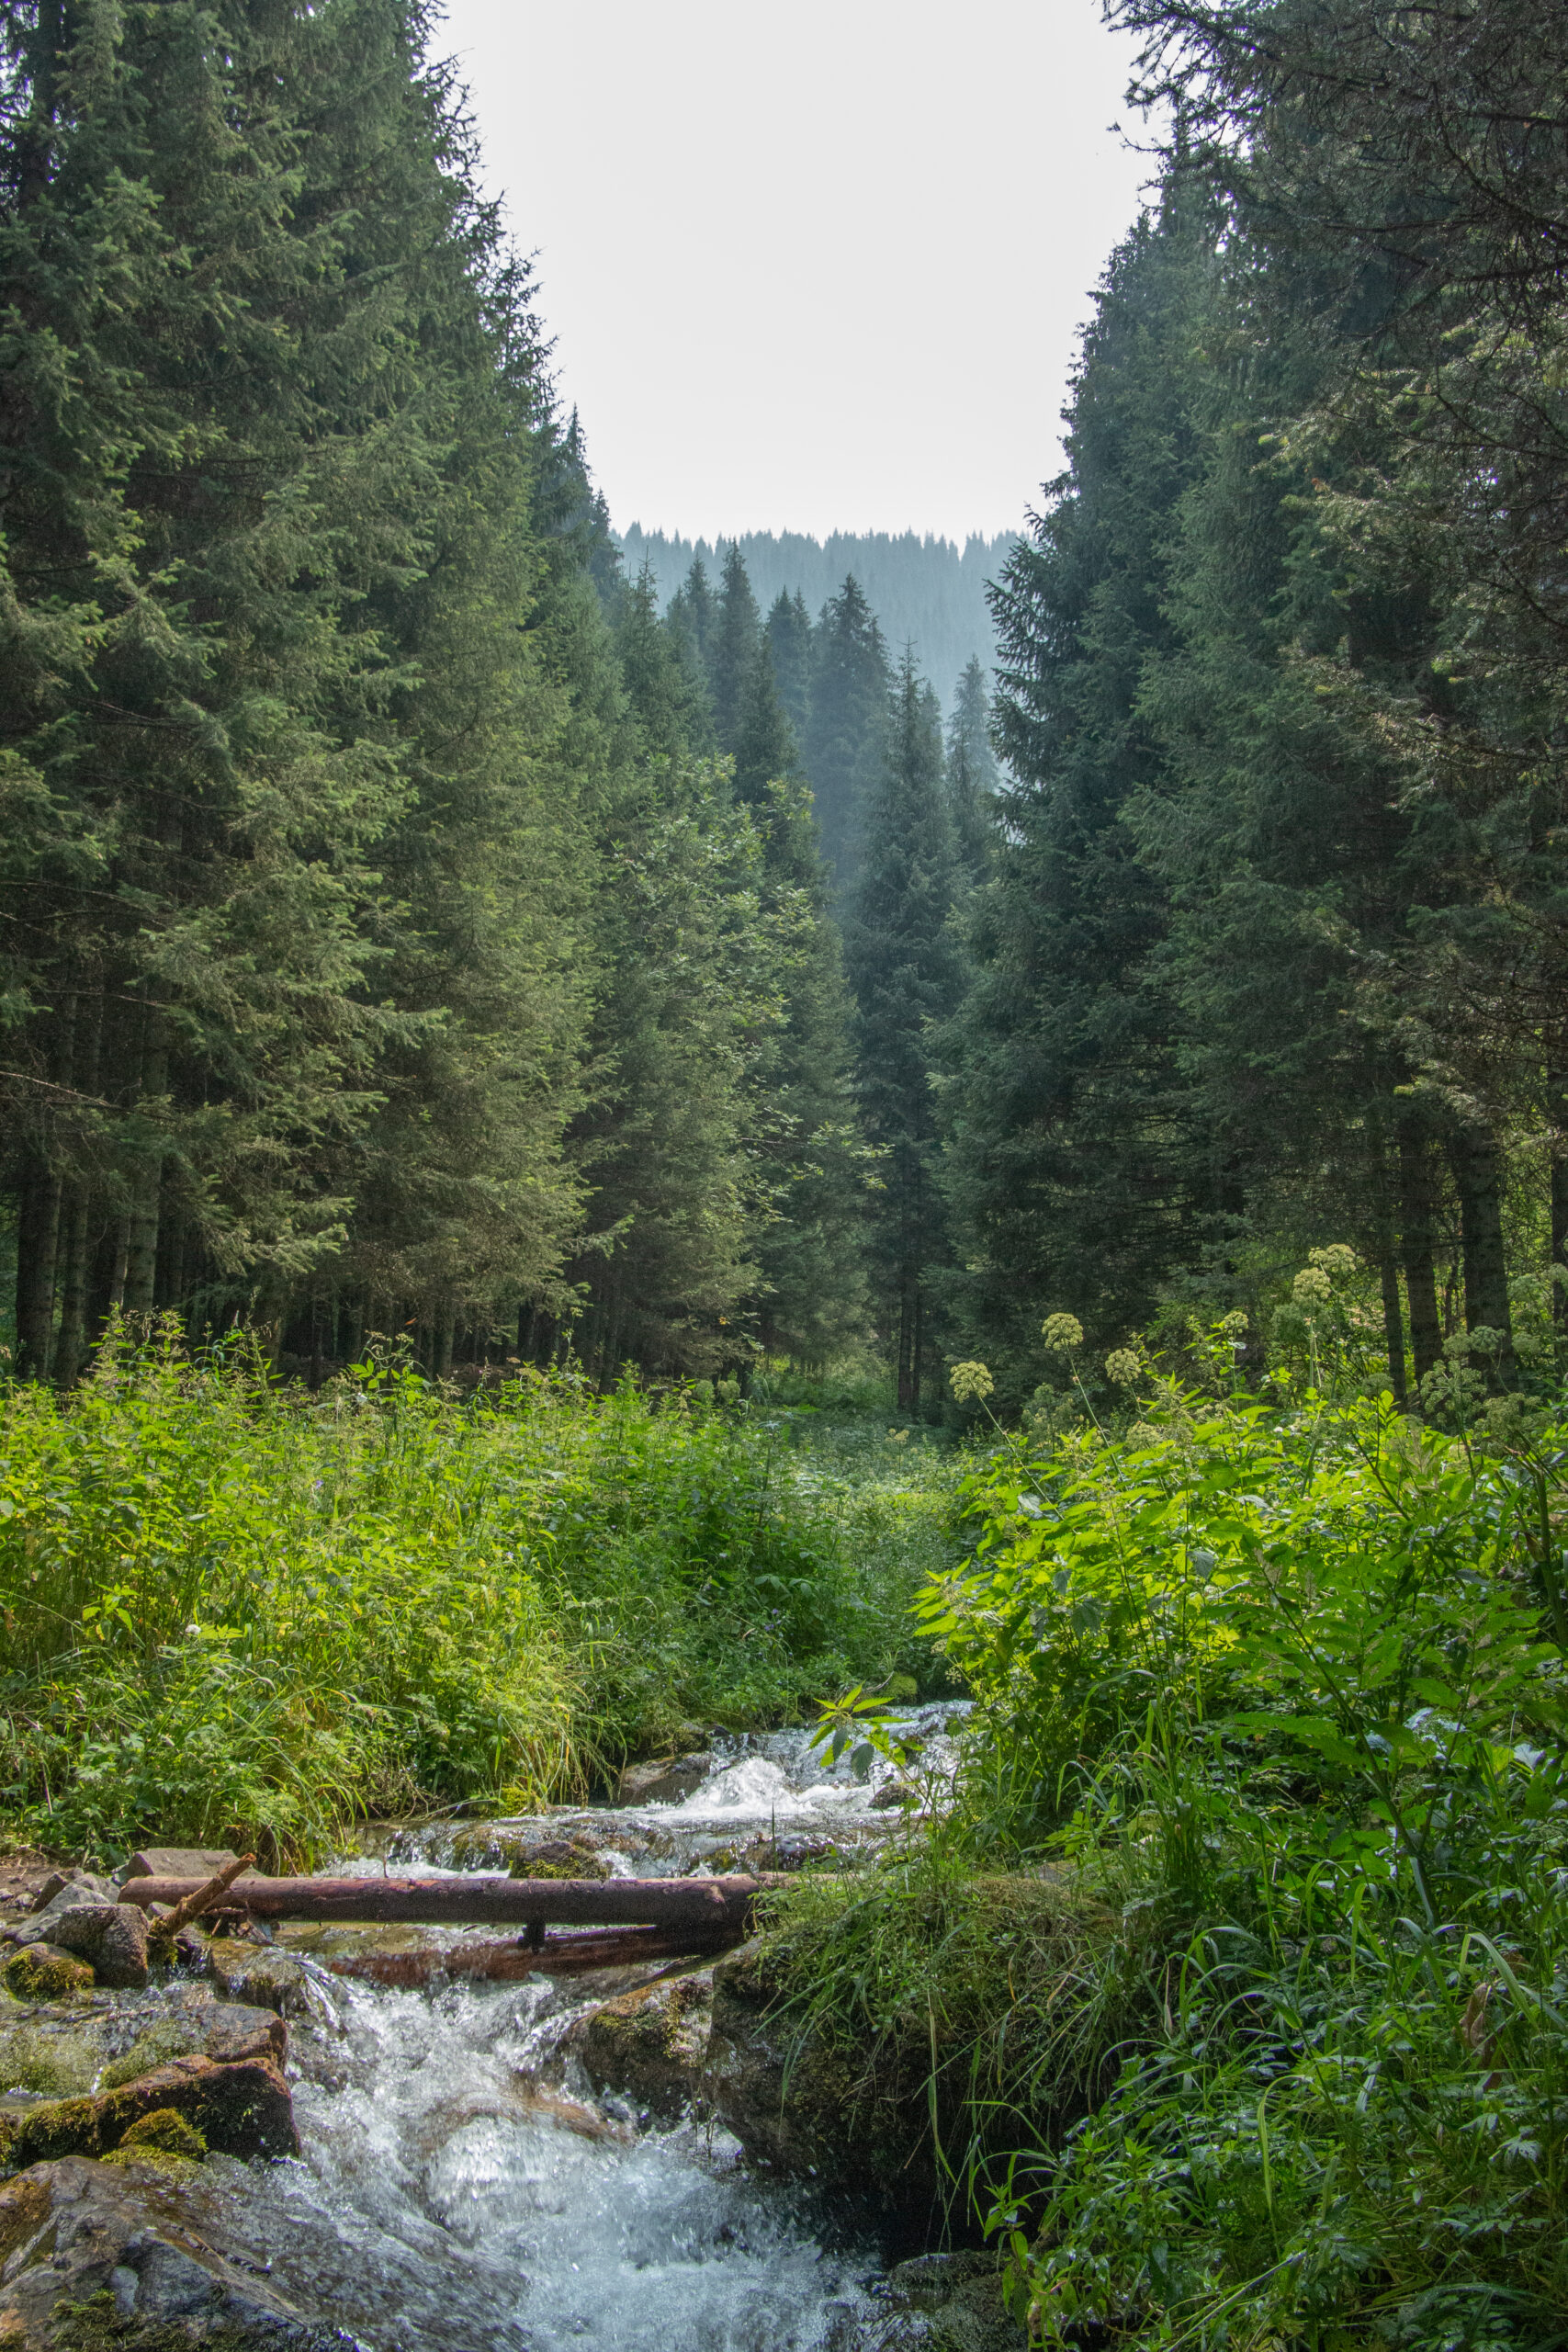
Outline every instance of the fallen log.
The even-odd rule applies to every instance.
[[[492,1981],[521,1981],[537,1973],[559,1976],[580,1974],[601,1969],[709,1957],[732,1947],[735,1936],[706,1937],[646,1926],[545,1939],[541,1944],[527,1939],[465,1942],[442,1949],[431,1946],[410,1951],[332,1956],[321,1963],[340,1976],[392,1987],[422,1988],[440,1975]]]
[[[597,1926],[650,1925],[672,1931],[738,1939],[747,1932],[755,1898],[770,1880],[748,1876],[640,1880],[521,1880],[497,1875],[466,1873],[444,1878],[243,1878],[205,1907],[266,1919],[289,1918],[324,1923],[473,1924],[542,1928],[547,1924]],[[118,1893],[121,1903],[177,1905],[206,1892],[201,1881],[146,1876],[127,1881]]]

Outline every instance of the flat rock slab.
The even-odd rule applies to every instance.
[[[0,2344],[8,2352],[51,2352],[63,2306],[83,2305],[103,2317],[102,2336],[172,2344],[220,2342],[226,2352],[322,2352],[347,2343],[338,2333],[315,2327],[250,2270],[228,2260],[195,2223],[189,2201],[162,2178],[77,2157],[36,2165],[0,2189]]]
[[[75,2154],[98,2158],[117,2148],[131,2126],[160,2109],[172,2109],[202,2133],[209,2149],[243,2157],[299,2155],[299,2146],[288,2087],[273,2064],[254,2059],[228,2063],[189,2054],[110,2089],[37,2106],[19,2116],[0,2116],[0,2158],[8,2171]]]
[[[230,1849],[200,1849],[155,1847],[142,1849],[132,1855],[120,1874],[122,1883],[141,1877],[188,1878],[203,1883],[241,1858]],[[243,1874],[247,1879],[265,1875],[252,1870]]]

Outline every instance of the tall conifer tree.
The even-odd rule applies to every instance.
[[[959,880],[943,783],[941,733],[934,704],[907,653],[891,699],[881,772],[865,804],[865,847],[846,926],[846,967],[855,1002],[856,1086],[866,1136],[884,1155],[870,1244],[874,1306],[896,1375],[899,1409],[917,1413],[937,1397],[936,1280],[946,1255],[946,1220],[938,1178],[939,1142],[931,1079],[933,1035],[954,1011],[962,985],[962,964],[951,919]]]

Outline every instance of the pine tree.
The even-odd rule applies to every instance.
[[[1202,451],[1188,354],[1212,250],[1202,227],[1172,215],[1142,225],[1112,258],[1086,340],[1068,418],[1067,467],[1030,537],[1013,551],[996,601],[1002,657],[997,729],[1014,778],[994,882],[976,893],[968,920],[975,984],[943,1046],[946,1170],[962,1266],[948,1291],[967,1344],[989,1363],[1002,1394],[1021,1400],[1040,1377],[1039,1325],[1049,1311],[1072,1311],[1097,1340],[1111,1340],[1150,1317],[1167,1277],[1199,1255],[1195,1215],[1224,1216],[1235,1204],[1214,1187],[1178,1053],[1179,1027],[1160,960],[1168,916],[1164,891],[1140,861],[1128,806],[1165,775],[1164,753],[1138,708],[1149,653],[1170,641],[1167,544]]]
[[[955,1011],[964,973],[951,920],[959,881],[943,783],[941,733],[934,705],[907,653],[897,678],[886,730],[883,768],[867,802],[864,853],[846,928],[846,967],[854,1000],[856,1087],[866,1136],[884,1155],[870,1244],[875,1310],[896,1372],[899,1410],[918,1413],[933,1400],[938,1366],[934,1283],[947,1253],[945,1213],[938,1180],[939,1144],[931,1079],[933,1034]]]
[[[149,14],[39,17],[18,51],[19,104],[0,141],[3,262],[17,320],[11,391],[7,654],[0,713],[6,741],[7,858],[11,1099],[2,1171],[21,1227],[17,1318],[29,1367],[71,1377],[107,1310],[251,1300],[276,1329],[298,1294],[314,1295],[377,1180],[366,1139],[403,1088],[456,1072],[467,1118],[498,1134],[496,1019],[520,1024],[503,1050],[528,1067],[500,1212],[509,1283],[546,1280],[576,1205],[559,1150],[581,1016],[560,971],[570,922],[570,809],[543,823],[525,785],[529,750],[553,729],[552,695],[513,616],[527,590],[529,473],[540,369],[525,296],[468,179],[473,159],[445,81],[423,69],[418,14],[397,5],[217,17],[177,1]],[[494,854],[513,859],[476,1023],[433,977],[461,934],[473,876],[495,888]],[[378,874],[418,845],[419,912],[407,929]],[[475,1256],[502,1247],[472,1187],[443,1208],[449,1230],[479,1213]],[[81,392],[63,411],[50,388],[62,355]]]

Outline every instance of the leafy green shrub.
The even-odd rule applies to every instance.
[[[1562,1532],[1568,1420],[1545,1401],[1471,1399],[1448,1430],[1405,1419],[1386,1398],[1303,1385],[1280,1404],[1162,1385],[1124,1439],[1080,1429],[1044,1459],[1004,1448],[973,1478],[966,1499],[977,1539],[968,1567],[927,1589],[921,1613],[976,1690],[979,1725],[950,1844],[990,1855],[1051,1850],[1127,1920],[1165,1921],[1159,1989],[1111,2097],[1067,2134],[1021,2134],[993,2218],[1013,2233],[1016,2295],[1038,2341],[1216,2346],[1511,2346],[1560,2341],[1568,2309],[1568,1863]]]

